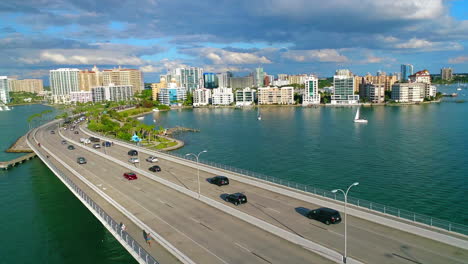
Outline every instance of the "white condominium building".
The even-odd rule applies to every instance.
[[[159,90],[158,97],[159,102],[162,104],[170,106],[171,105],[178,105],[183,103],[187,98],[187,90],[183,87],[177,87],[177,84],[174,82],[170,82],[168,88],[162,88]]]
[[[392,86],[392,90],[391,97],[395,102],[421,102],[424,100],[421,96],[421,89],[424,89],[425,84],[423,83],[397,83]]]
[[[276,87],[260,87],[262,88],[258,88],[258,104],[294,104],[294,88],[292,87],[284,87],[280,88]]]
[[[211,91],[210,89],[202,88],[203,89],[198,89],[194,90],[193,95],[193,105],[194,107],[203,106],[209,105],[211,101],[212,95],[211,96]]]
[[[342,105],[359,104],[359,95],[354,95],[355,85],[355,78],[349,70],[345,69],[340,69],[342,70],[337,70],[334,76],[334,92],[331,98],[331,105]]]
[[[310,76],[305,79],[305,88],[303,96],[303,106],[311,105],[320,104],[320,95],[318,92],[318,78],[315,76]]]
[[[249,106],[254,104],[256,97],[256,90],[249,88],[251,87],[245,87],[247,88],[237,90],[236,93],[236,106]]]
[[[114,101],[118,102],[121,101],[127,101],[132,99],[134,94],[132,85],[117,85],[111,84],[106,86],[100,86],[91,88],[92,98],[93,102]]]
[[[79,91],[75,92],[71,92],[70,95],[70,101],[77,103],[75,102],[83,103],[92,102],[92,92],[90,91]]]
[[[212,104],[215,105],[229,105],[234,102],[234,98],[232,90],[232,88],[215,88],[217,89],[213,89],[212,100]]]
[[[5,104],[9,103],[10,100],[9,95],[9,82],[7,76],[0,76],[0,104]]]
[[[79,69],[63,68],[54,70],[50,70],[50,84],[52,95],[57,97],[70,95],[71,92],[79,91],[79,80],[78,76],[80,71]]]

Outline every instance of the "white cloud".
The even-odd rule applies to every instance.
[[[183,67],[187,67],[187,65],[182,63],[180,60],[170,60],[166,58],[156,62],[150,62],[152,63],[141,67],[140,66],[140,70],[143,72],[154,72],[158,73],[159,72],[163,72],[176,68]]]
[[[468,63],[468,56],[457,56],[459,57],[451,58],[447,61],[450,63],[458,64],[463,63]]]
[[[406,42],[402,42],[394,45],[395,48],[400,49],[417,49],[420,51],[429,51],[450,50],[462,50],[463,46],[460,44],[456,42],[432,42],[424,39],[412,38]]]
[[[331,49],[323,49],[321,50],[290,50],[285,52],[281,54],[282,57],[287,59],[299,62],[311,62],[315,61],[320,62],[346,62],[350,60],[345,56],[340,54],[337,50]]]
[[[197,54],[201,57],[205,58],[209,60],[214,64],[220,64],[224,65],[231,64],[269,64],[273,62],[266,57],[254,53],[242,52],[238,52],[230,51],[218,48],[196,48],[198,49],[193,49],[188,52]]]

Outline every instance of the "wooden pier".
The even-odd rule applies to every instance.
[[[32,152],[34,153],[30,153],[17,158],[9,161],[4,161],[0,162],[0,169],[4,169],[7,170],[7,169],[15,166],[22,163],[27,160],[29,160],[35,157],[36,155],[36,153]]]

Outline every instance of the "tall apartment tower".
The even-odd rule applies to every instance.
[[[254,74],[253,72],[254,80],[254,86],[257,87],[263,87],[265,75],[265,71],[264,73],[263,68],[259,67],[260,68],[256,68]]]
[[[170,75],[171,79],[174,78],[177,84],[184,88],[188,91],[192,91],[196,89],[203,88],[204,86],[203,72],[203,68],[194,67],[191,67],[187,68],[177,68],[173,70],[172,71],[169,75]]]
[[[119,67],[111,70],[105,70],[102,72],[103,84],[105,87],[111,84],[120,85],[133,85],[133,92],[136,93],[141,91],[144,89],[143,76],[142,71],[135,69],[123,69]]]
[[[441,79],[444,80],[452,80],[453,78],[453,69],[451,68],[445,68],[445,67],[441,69]]]
[[[318,104],[320,104],[320,95],[318,92],[318,78],[315,76],[310,76],[305,79],[305,88],[303,96],[303,106]]]
[[[68,96],[72,92],[79,91],[79,74],[80,70],[75,68],[61,68],[54,70],[50,70],[50,83],[51,91],[53,96]]]
[[[218,87],[222,87],[220,88],[226,87],[230,87],[229,80],[229,78],[233,77],[233,75],[230,71],[216,74],[218,78]]]
[[[9,81],[7,77],[8,76],[0,76],[0,104],[5,104],[9,103],[10,100],[9,95]]]
[[[403,82],[409,81],[408,80],[410,75],[413,75],[413,65],[409,64],[402,64],[401,67],[401,77],[400,81]]]
[[[355,79],[352,73],[347,69],[341,69],[337,70],[334,76],[334,92],[331,98],[331,104],[342,105],[355,104],[359,103],[359,95],[354,95],[354,87]]]

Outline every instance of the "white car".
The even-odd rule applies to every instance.
[[[139,159],[135,157],[132,158],[131,159],[130,157],[129,162],[133,164],[138,163],[139,163]]]
[[[157,158],[153,156],[149,156],[146,160],[148,162],[153,163],[158,161],[158,159]]]

